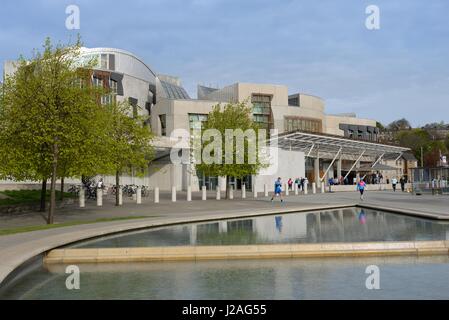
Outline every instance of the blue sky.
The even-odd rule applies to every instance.
[[[79,32],[86,47],[117,47],[131,51],[148,63],[156,72],[180,76],[190,95],[196,97],[197,83],[221,87],[238,81],[283,84],[288,85],[290,93],[305,92],[325,98],[327,113],[355,112],[358,116],[376,119],[386,124],[404,116],[416,126],[430,122],[449,121],[449,24],[447,18],[449,11],[449,0],[370,0],[272,1],[218,0],[135,0],[122,1],[90,0],[69,1],[57,0],[2,0],[0,7],[0,61],[15,59],[21,54],[30,56],[34,48],[40,48],[47,35],[55,41],[67,42]],[[78,32],[65,29],[66,7],[71,4],[79,5],[81,15],[81,28]],[[380,8],[380,30],[371,31],[365,28],[365,8],[372,3]]]

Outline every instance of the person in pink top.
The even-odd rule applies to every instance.
[[[364,201],[364,193],[366,186],[366,184],[362,178],[357,185],[357,188],[360,193],[360,200]]]

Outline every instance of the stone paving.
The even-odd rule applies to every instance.
[[[172,204],[170,194],[161,194],[161,202],[157,204],[152,203],[152,199],[145,198],[140,206],[127,199],[122,207],[115,207],[112,199],[105,199],[104,206],[100,208],[96,207],[94,202],[88,202],[86,208],[77,208],[75,204],[59,210],[55,219],[57,223],[75,221],[90,221],[102,218],[109,218],[129,216],[143,216],[148,217],[142,219],[105,222],[30,232],[0,237],[0,282],[13,270],[22,263],[35,256],[54,248],[79,240],[105,234],[139,228],[178,223],[211,220],[287,212],[327,209],[337,206],[353,206],[360,204],[380,209],[390,209],[398,211],[412,212],[416,215],[441,219],[449,219],[449,197],[428,195],[416,196],[403,192],[377,191],[367,192],[364,201],[360,202],[359,195],[355,192],[328,193],[324,194],[291,196],[287,197],[285,203],[280,203],[278,199],[273,202],[261,195],[257,199],[253,199],[251,193],[247,193],[247,199],[242,200],[237,193],[234,200],[215,200],[215,193],[210,193],[208,201],[200,201],[201,194],[194,194],[192,203],[185,201],[185,193],[179,193],[177,202]],[[0,216],[0,229],[13,228],[19,226],[45,224],[44,219],[40,213],[31,213],[15,216]]]

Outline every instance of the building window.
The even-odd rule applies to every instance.
[[[102,95],[101,98],[101,104],[104,105],[109,105],[113,103],[114,99],[114,98],[113,94],[105,94],[107,95]]]
[[[103,87],[103,79],[102,79],[95,77],[93,79],[93,85],[97,87]]]
[[[299,107],[300,105],[299,96],[295,96],[297,97],[292,97],[288,99],[288,105],[290,106]]]
[[[109,54],[109,66],[108,66],[109,68],[108,69],[112,71],[115,71],[115,55],[113,54]]]
[[[110,70],[114,71],[115,69],[115,55],[113,54],[101,54],[100,56],[99,67],[102,69],[106,70]]]
[[[208,120],[208,115],[206,114],[189,114],[189,126],[190,130],[201,130],[202,128],[202,123]]]
[[[163,115],[159,115],[159,117],[161,125],[161,136],[166,136],[166,116],[165,114]]]
[[[110,92],[114,94],[117,94],[118,90],[117,92],[118,85],[117,81],[111,79],[110,78],[109,83]]]
[[[106,54],[101,54],[101,60],[100,67],[103,69],[108,69],[108,55]]]
[[[259,127],[263,129],[270,130],[272,126],[272,122],[271,105],[272,96],[268,95],[264,95],[254,94],[252,95],[253,113],[253,121],[257,123]]]
[[[301,131],[319,133],[322,131],[322,124],[320,120],[312,119],[308,119],[297,117],[287,117],[289,116],[285,117],[285,130],[286,132]]]

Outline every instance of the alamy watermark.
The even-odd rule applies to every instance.
[[[80,28],[80,10],[78,6],[76,5],[69,5],[68,7],[67,5],[65,12],[68,16],[67,16],[65,21],[65,25],[68,30],[79,30]]]
[[[247,164],[251,165],[259,163],[268,166],[272,169],[277,169],[278,158],[277,147],[277,138],[270,141],[267,140],[267,131],[264,129],[255,130],[251,129],[244,131],[241,129],[226,129],[224,135],[217,129],[197,130],[190,131],[183,129],[174,129],[171,134],[170,139],[175,142],[170,154],[170,159],[173,164],[205,164],[209,165],[214,164],[220,165],[225,164]],[[278,132],[277,130],[270,130],[270,136],[276,136]]]
[[[365,272],[367,274],[369,274],[365,282],[365,285],[368,290],[380,290],[380,268],[376,265],[370,265],[366,267]]]
[[[70,265],[66,267],[65,273],[70,275],[66,278],[65,284],[67,289],[70,290],[80,290],[80,270],[78,266],[74,265]]]
[[[380,28],[380,8],[376,5],[370,5],[366,7],[365,12],[368,16],[365,21],[365,25],[368,30],[379,30]]]

